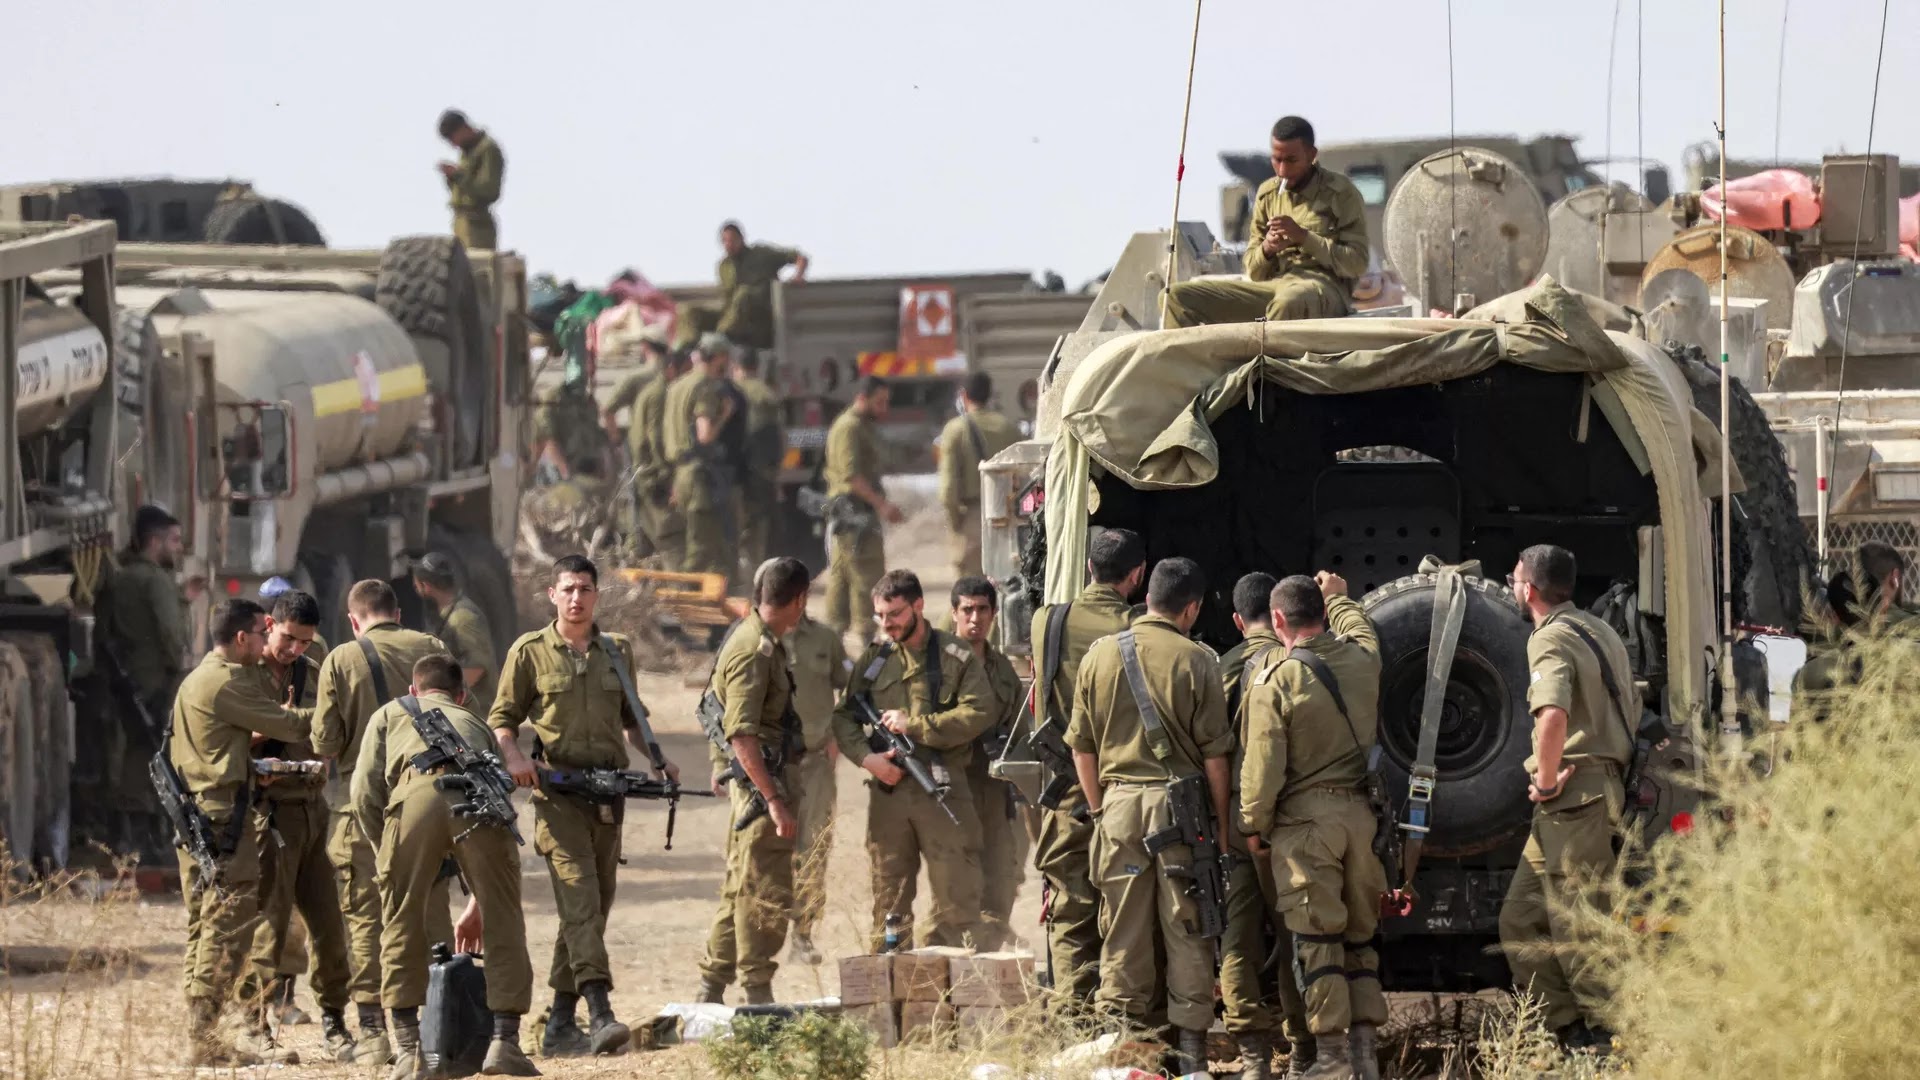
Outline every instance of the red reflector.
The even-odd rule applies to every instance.
[[[1673,815],[1670,821],[1670,830],[1677,835],[1689,835],[1694,827],[1694,818],[1690,813],[1682,811]]]
[[[237,579],[228,579],[226,583],[226,590],[229,596],[238,596],[241,590],[241,582]]]

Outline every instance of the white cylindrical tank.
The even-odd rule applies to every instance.
[[[91,394],[107,380],[109,347],[94,324],[75,307],[31,300],[23,308],[16,365],[18,391],[16,417],[18,438],[31,438],[63,424],[91,399]]]

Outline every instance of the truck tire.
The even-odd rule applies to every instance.
[[[1523,834],[1532,815],[1523,780],[1523,763],[1531,751],[1526,644],[1531,625],[1508,591],[1482,578],[1466,578],[1463,595],[1466,608],[1449,680],[1436,759],[1438,777],[1426,856],[1462,858],[1494,851]],[[1363,602],[1380,638],[1382,665],[1379,708],[1379,736],[1385,751],[1381,757],[1388,790],[1398,805],[1404,800],[1412,763],[1417,754],[1437,574],[1416,574],[1389,582],[1368,594]]]
[[[207,217],[203,232],[207,243],[245,245],[283,245],[325,247],[324,237],[309,216],[298,207],[284,201],[253,196],[245,196],[217,202]]]
[[[118,399],[124,411],[136,417],[143,416],[143,388],[159,361],[158,341],[153,332],[150,316],[146,308],[121,305],[116,308],[114,316],[115,336],[115,361],[118,372]]]
[[[454,467],[461,468],[477,465],[484,454],[481,441],[490,385],[486,320],[478,287],[464,249],[452,236],[417,236],[398,238],[385,248],[376,278],[375,301],[407,333],[443,342],[449,353],[449,367],[444,385],[436,385],[453,439]]]
[[[1732,454],[1747,489],[1735,497],[1733,550],[1734,615],[1737,622],[1783,627],[1791,634],[1800,626],[1803,590],[1813,585],[1816,573],[1814,555],[1799,514],[1795,484],[1783,450],[1764,412],[1737,378],[1731,384]],[[1718,428],[1720,375],[1699,347],[1669,342],[1665,348],[1689,383],[1696,407]],[[1716,511],[1713,518],[1716,554],[1721,517]]]
[[[0,832],[14,858],[25,864],[30,856],[36,812],[37,786],[37,751],[33,718],[36,700],[27,660],[15,646],[0,640],[0,779],[6,783],[0,793]]]

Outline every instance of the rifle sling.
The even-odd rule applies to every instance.
[[[1627,734],[1630,756],[1638,735],[1627,717],[1618,685],[1599,643],[1591,634],[1574,619],[1569,618],[1562,621],[1590,648],[1600,671],[1603,683],[1614,712],[1618,716]]]
[[[375,646],[368,637],[362,636],[357,639],[357,643],[364,656],[370,672],[370,676],[378,702],[375,709],[393,700],[386,680],[384,668]]]
[[[647,710],[641,702],[631,676],[617,647],[610,636],[603,633],[599,637],[599,643],[608,656],[609,663],[619,682],[626,704],[640,731],[655,770],[664,778],[666,774],[666,761],[659,743],[650,727]]]
[[[1172,746],[1158,709],[1152,699],[1139,656],[1134,632],[1130,629],[1119,632],[1116,637],[1126,679],[1141,719],[1149,747],[1158,759],[1164,764],[1172,758]]]
[[[1044,641],[1041,678],[1036,698],[1036,727],[1045,722],[1047,715],[1046,707],[1051,705],[1053,688],[1061,670],[1063,659],[1065,627],[1072,605],[1070,601],[1056,605],[1049,609]]]
[[[1331,669],[1318,655],[1303,647],[1296,646],[1289,650],[1285,659],[1299,661],[1327,689],[1337,709],[1347,723],[1356,748],[1365,760],[1367,755],[1342,695],[1338,682]],[[1336,759],[1327,763],[1293,786],[1304,789],[1311,781],[1338,763]]]

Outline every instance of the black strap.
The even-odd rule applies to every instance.
[[[976,425],[971,413],[963,413],[963,417],[976,458],[976,464],[987,460],[987,455],[982,436]]]
[[[1347,723],[1357,751],[1361,753],[1364,766],[1370,764],[1366,761],[1367,753],[1342,696],[1337,680],[1330,668],[1318,655],[1303,647],[1296,646],[1288,652],[1286,659],[1299,661],[1326,688],[1333,699],[1335,706]],[[1298,786],[1304,787],[1323,773],[1338,763],[1337,757],[1302,780]]]
[[[1307,987],[1321,979],[1335,977],[1345,978],[1347,973],[1343,966],[1334,965],[1320,968],[1304,973],[1300,979],[1300,986],[1303,992]]]
[[[383,705],[393,700],[389,692],[383,665],[373,643],[364,635],[357,639],[358,645],[365,657],[371,674],[371,678],[379,705]]]
[[[290,678],[291,700],[294,707],[298,707],[305,694],[306,675],[308,668],[308,661],[304,655],[296,658]]]
[[[1297,932],[1293,935],[1296,941],[1318,944],[1343,945],[1347,944],[1343,934],[1339,933],[1318,934]]]
[[[1233,694],[1228,703],[1228,712],[1230,717],[1234,718],[1237,726],[1242,704],[1245,699],[1248,682],[1266,654],[1279,647],[1278,642],[1267,642],[1243,655],[1240,674],[1235,683]]]
[[[662,749],[649,724],[648,713],[638,695],[635,685],[616,644],[609,635],[603,633],[599,635],[599,643],[608,656],[609,664],[616,676],[629,711],[633,716],[656,772],[663,778],[666,774],[666,760]]]
[[[1590,633],[1574,619],[1568,617],[1564,622],[1591,650],[1601,673],[1603,684],[1627,735],[1629,748],[1633,747],[1636,737],[1636,732],[1627,717],[1617,683],[1598,642]]]
[[[417,698],[410,694],[401,696],[397,701],[412,719],[418,719],[422,714]]]
[[[1137,649],[1137,637],[1130,629],[1119,632],[1116,637],[1126,681],[1137,708],[1149,748],[1163,764],[1171,760],[1173,749],[1158,709],[1152,699]]]
[[[943,706],[943,678],[940,663],[940,651],[939,632],[928,626],[927,633],[925,668],[925,677],[927,682],[930,701],[930,710],[936,712],[941,711]]]
[[[1051,704],[1053,687],[1060,673],[1063,660],[1065,626],[1072,606],[1070,601],[1056,605],[1049,609],[1046,627],[1040,688],[1037,700],[1041,707],[1035,711],[1044,718],[1046,706]]]

